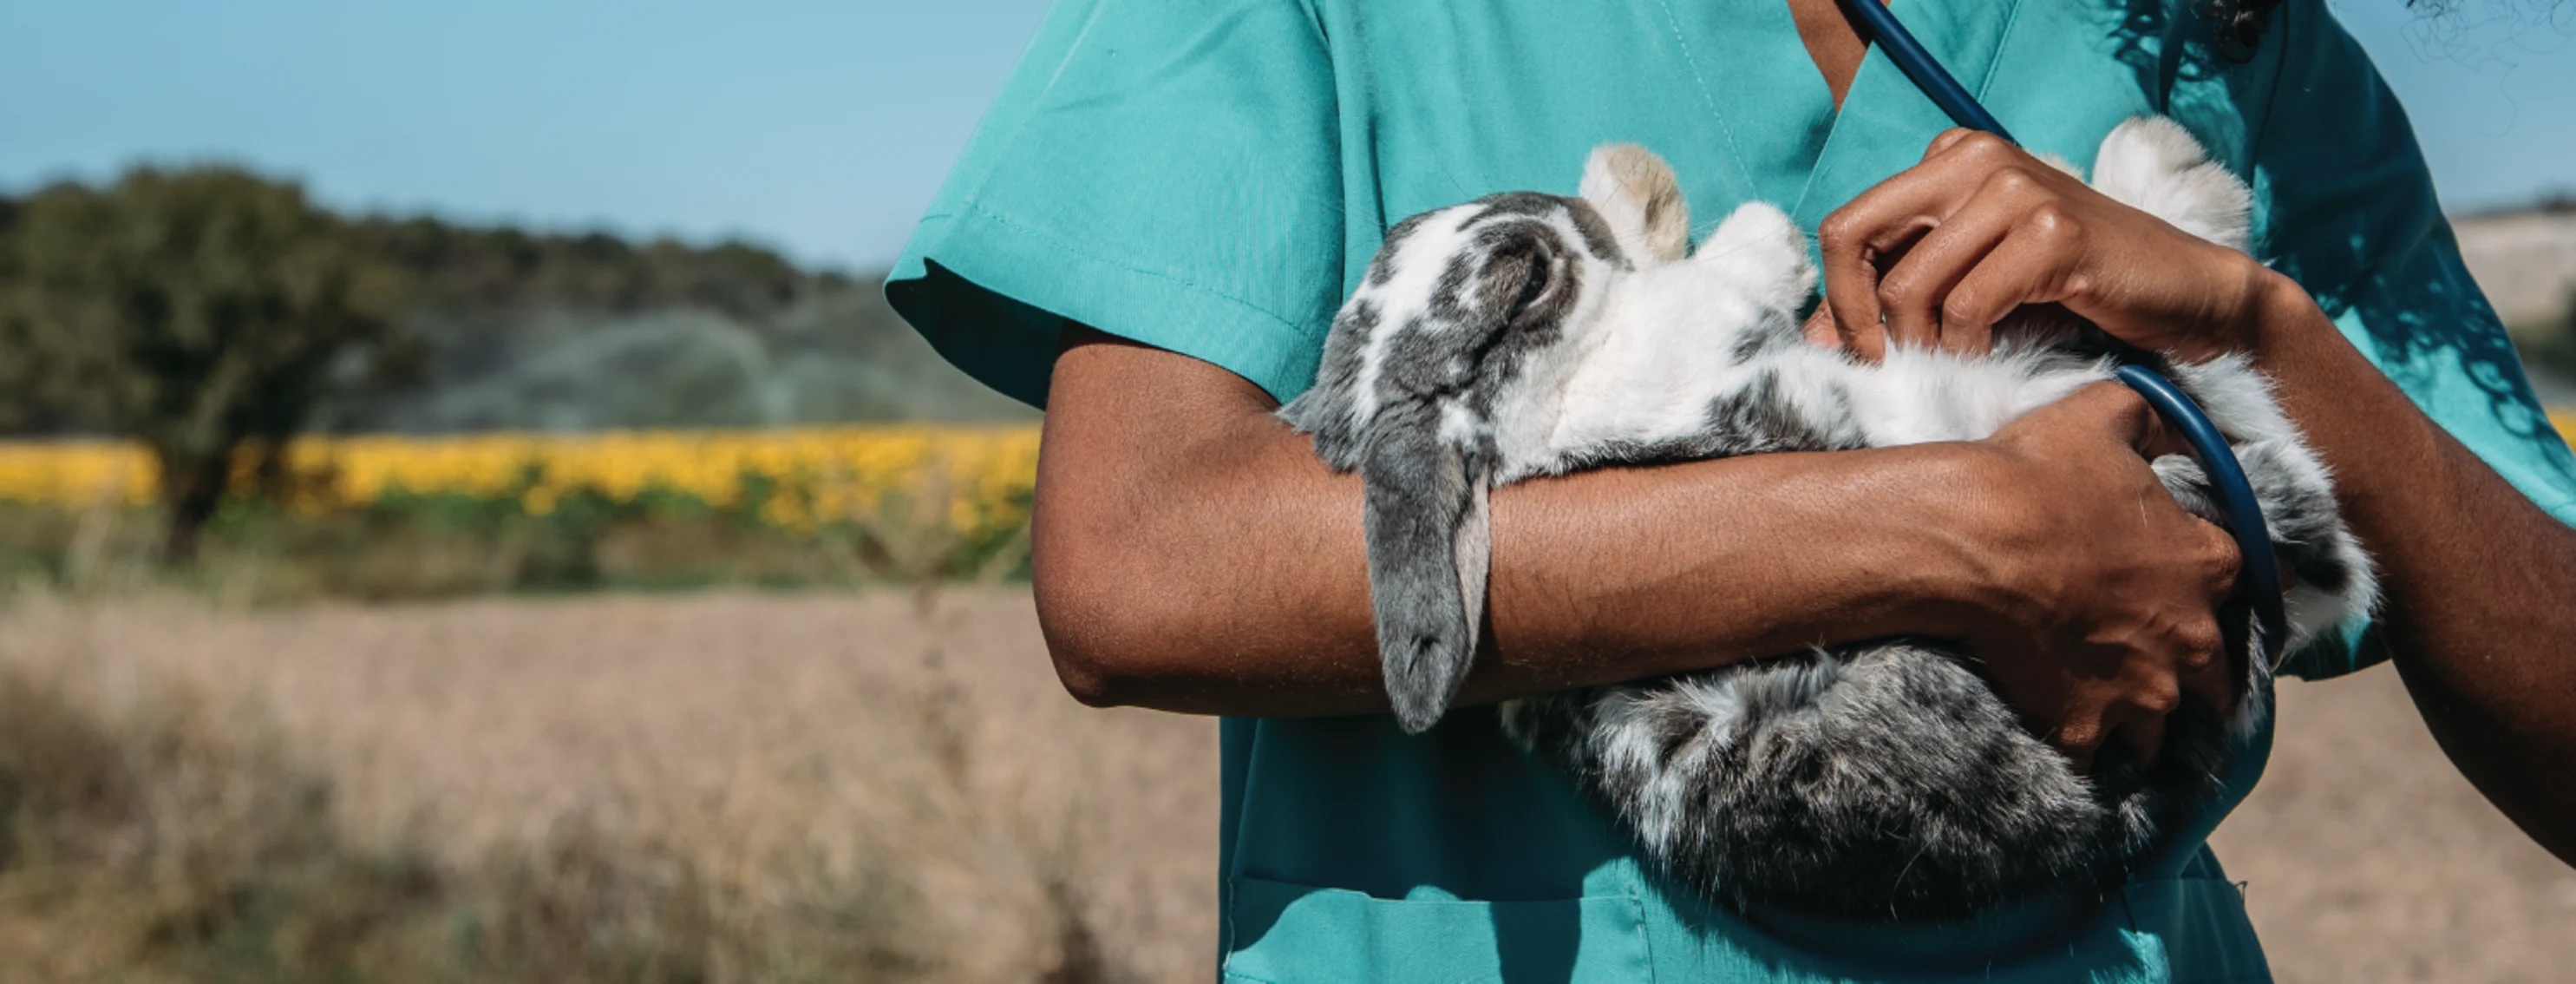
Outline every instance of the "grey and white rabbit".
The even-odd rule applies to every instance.
[[[1315,386],[1280,411],[1332,466],[1362,474],[1372,598],[1386,685],[1403,728],[1430,728],[1454,700],[1476,646],[1488,572],[1488,490],[1518,480],[1582,469],[1781,451],[1817,451],[1984,438],[2022,414],[2111,376],[2102,335],[2080,324],[2024,317],[2000,327],[1993,352],[1977,358],[1901,347],[1874,364],[1804,343],[1795,317],[1815,284],[1802,233],[1774,206],[1746,203],[1689,253],[1687,211],[1669,166],[1643,148],[1612,144],[1590,155],[1577,197],[1514,191],[1414,216],[1394,226],[1330,330]],[[2101,892],[2147,852],[2181,811],[2213,794],[2234,743],[2267,716],[2270,666],[2245,658],[2245,696],[2232,716],[2189,702],[2169,719],[2165,750],[2152,767],[2108,753],[2087,778],[2029,732],[1954,649],[1932,640],[1890,640],[1754,661],[1689,674],[1510,701],[1500,711],[1507,733],[1606,802],[1668,874],[1723,903],[1860,919],[1946,920],[2053,893]],[[2248,362],[2233,356],[2165,367],[2234,442],[2291,578],[2289,647],[2301,645],[2374,603],[2371,563],[2338,516],[2328,474]],[[2093,187],[2213,242],[2245,249],[2249,194],[2176,123],[2139,117],[2110,132],[2097,157]],[[2185,508],[2223,524],[2197,463],[2172,455],[2154,466]]]

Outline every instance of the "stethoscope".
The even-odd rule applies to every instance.
[[[2256,495],[2226,440],[2204,411],[2173,382],[2148,367],[2123,363],[2115,368],[2116,377],[2146,400],[2192,446],[2219,497],[2241,555],[2240,582],[2255,615],[2257,643],[2274,670],[2286,654],[2280,651],[2287,623],[2279,571]],[[1985,132],[2018,144],[2006,129],[1923,48],[1881,0],[1844,0],[1843,5],[1858,17],[1886,55],[1913,83],[1960,127]]]

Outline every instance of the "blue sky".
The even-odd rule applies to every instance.
[[[699,0],[446,0],[400,4],[336,0],[6,0],[0,11],[0,189],[22,190],[57,176],[105,177],[131,161],[223,158],[298,177],[333,205],[697,239],[740,234],[810,262],[864,270],[889,261],[1043,13],[1044,0]],[[2454,210],[2527,200],[2549,190],[2576,192],[2576,0],[2464,0],[2448,22],[2429,22],[2392,0],[2333,0],[2410,109],[2446,201]],[[2532,23],[2534,6],[2551,4],[2552,22]]]

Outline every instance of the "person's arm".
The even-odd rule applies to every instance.
[[[2211,602],[2232,580],[2234,553],[2223,534],[2183,512],[2162,492],[2135,447],[2153,440],[2152,418],[2127,392],[2106,386],[2028,419],[1994,441],[1822,454],[1778,454],[1641,469],[1613,469],[1516,484],[1494,492],[1488,642],[1468,683],[1467,702],[1647,677],[1859,639],[1911,633],[1965,637],[2036,725],[2080,760],[2109,732],[2148,747],[2183,686],[2227,699]],[[1260,388],[1200,360],[1077,329],[1054,371],[1038,478],[1034,582],[1042,625],[1065,686],[1084,702],[1251,716],[1376,712],[1386,709],[1370,617],[1358,478],[1331,473]],[[2067,659],[2014,658],[2046,650]]]
[[[2333,469],[2344,514],[2377,562],[2383,599],[2376,624],[2428,727],[2461,772],[2533,838],[2570,863],[2576,863],[2576,603],[2576,531],[2542,510],[2423,413],[2340,334],[2308,295],[2286,277],[2270,277],[2249,351],[2274,379],[2282,403]]]
[[[1856,351],[1874,355],[1893,343],[1982,350],[1997,319],[2026,304],[2059,304],[2129,342],[2191,358],[2245,351],[2273,379],[2283,406],[2332,468],[2345,517],[2378,564],[2383,592],[2377,624],[2432,731],[2463,773],[2538,842],[2576,863],[2576,604],[2576,532],[2547,514],[2441,428],[2347,341],[2301,286],[2240,252],[2212,245],[2109,199],[1996,138],[1954,130],[1933,142],[1921,164],[1880,184],[1828,218],[1820,232],[1826,263],[1828,329]]]

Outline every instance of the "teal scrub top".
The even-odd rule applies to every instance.
[[[1804,226],[1910,163],[1949,122],[1874,50],[1837,114],[1781,0],[1062,0],[1048,16],[893,270],[886,296],[952,362],[1003,392],[1041,406],[1062,326],[1076,322],[1220,365],[1286,401],[1310,383],[1329,322],[1393,220],[1501,190],[1574,191],[1586,151],[1605,141],[1638,141],[1671,160],[1702,228],[1745,200],[1772,200]],[[1974,980],[2233,981],[2269,978],[2243,906],[2201,838],[2252,786],[2271,742],[2268,726],[2245,752],[2222,800],[2099,911],[2004,912],[1965,926],[1901,927],[1822,924],[1775,914],[1721,912],[1656,879],[1603,811],[1506,743],[1485,708],[1408,738],[1386,716],[1222,722],[1222,977],[1243,983]],[[2258,254],[2310,289],[2344,333],[2437,420],[2534,500],[2564,519],[2576,517],[2576,465],[2540,411],[2504,333],[2461,263],[2401,108],[2319,0],[2286,0],[2250,61],[2211,58],[2191,0],[1894,0],[1893,11],[2029,146],[2085,165],[2113,124],[2142,112],[2174,116],[2256,189]],[[2292,671],[2314,679],[2383,659],[2363,625],[2299,656]]]

